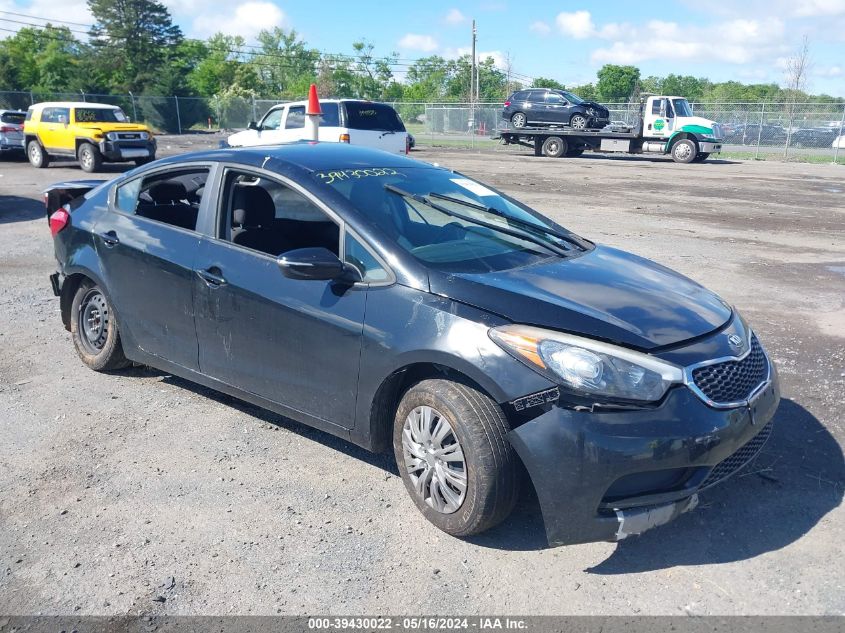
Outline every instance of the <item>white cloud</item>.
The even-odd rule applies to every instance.
[[[434,52],[439,46],[437,41],[434,37],[427,35],[408,33],[399,40],[398,45],[401,49],[428,52]]]
[[[463,23],[467,21],[467,17],[457,8],[451,8],[443,20],[448,24],[453,25],[458,25]]]
[[[551,27],[548,23],[539,20],[532,23],[529,27],[530,30],[542,36],[548,35],[552,31]]]
[[[38,16],[38,18],[31,18],[14,15],[6,15],[0,16],[16,22],[3,21],[0,26],[8,31],[0,31],[0,40],[14,35],[9,31],[17,31],[29,25],[19,23],[24,22],[41,26],[49,22],[56,26],[66,26],[75,31],[87,31],[85,27],[81,26],[64,24],[59,20],[71,20],[83,24],[92,24],[94,21],[85,0],[72,0],[60,3],[53,0],[35,0],[29,4],[21,5],[9,0],[0,0],[0,10],[22,13],[27,15]],[[84,40],[87,36],[74,32],[74,36]]]
[[[584,10],[580,10],[571,13],[563,12],[559,13],[556,18],[556,23],[561,33],[575,39],[585,39],[596,34],[595,27],[590,12]]]
[[[813,74],[820,77],[826,77],[831,78],[843,76],[845,72],[841,66],[836,65],[830,66],[817,68],[812,71]]]
[[[845,14],[845,0],[800,0],[794,3],[793,8],[793,14],[800,17],[831,16]]]
[[[784,40],[786,30],[784,24],[779,18],[771,17],[762,19],[734,19],[704,27],[694,26],[682,26],[676,23],[654,20],[641,27],[626,25],[614,25],[612,45],[594,50],[591,57],[594,64],[609,63],[634,64],[655,59],[688,60],[695,61],[712,60],[736,64],[744,64],[771,58],[788,50]],[[610,36],[611,32],[604,29],[598,31],[598,36]],[[714,42],[713,33],[718,33],[718,42]]]
[[[192,25],[191,33],[200,36],[208,36],[217,32],[222,32],[229,35],[239,35],[248,40],[254,37],[262,30],[284,25],[286,21],[286,15],[272,2],[250,0],[235,6],[233,10],[204,11],[203,14],[194,19]]]

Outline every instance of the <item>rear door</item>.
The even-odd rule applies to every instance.
[[[193,265],[200,239],[197,229],[198,220],[207,205],[205,185],[210,179],[213,165],[198,163],[147,172],[118,186],[113,190],[109,213],[103,215],[94,228],[96,248],[103,267],[106,285],[122,327],[129,333],[133,342],[145,352],[193,370],[198,369],[198,351],[194,319],[193,285],[194,279]]]
[[[386,104],[362,101],[341,101],[344,116],[341,123],[348,131],[350,143],[379,149],[393,153],[399,153],[404,154],[406,150],[407,134],[405,127],[398,114],[392,107]]]

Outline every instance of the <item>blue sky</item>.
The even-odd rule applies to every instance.
[[[514,71],[528,77],[547,76],[571,85],[595,80],[595,71],[605,63],[637,64],[643,75],[690,74],[718,80],[736,79],[745,82],[783,82],[784,60],[798,49],[805,34],[810,39],[811,65],[807,89],[845,97],[845,0],[723,0],[718,2],[668,1],[543,2],[534,0],[508,0],[388,2],[349,1],[293,2],[286,0],[163,0],[187,35],[204,37],[218,30],[251,38],[261,29],[277,25],[296,29],[309,44],[327,53],[351,52],[351,42],[362,37],[373,43],[377,54],[397,52],[404,61],[434,54],[453,57],[469,50],[472,18],[477,20],[479,52],[490,55],[503,66],[509,55]],[[85,22],[90,20],[84,0],[57,3],[53,0],[0,0],[0,10]]]

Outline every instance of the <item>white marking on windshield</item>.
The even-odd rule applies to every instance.
[[[474,194],[481,197],[490,196],[497,196],[497,194],[483,185],[477,182],[464,178],[449,179],[454,183],[460,186]]]

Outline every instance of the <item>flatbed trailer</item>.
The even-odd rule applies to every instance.
[[[492,138],[507,144],[515,144],[532,148],[536,156],[557,157],[572,157],[581,155],[585,151],[608,152],[620,152],[632,154],[655,153],[670,155],[678,163],[704,162],[711,154],[721,152],[721,128],[717,123],[697,117],[679,115],[682,107],[689,107],[685,99],[677,97],[649,97],[636,124],[629,127],[612,125],[602,129],[580,130],[566,126],[546,127],[515,127],[511,124],[496,131]]]

